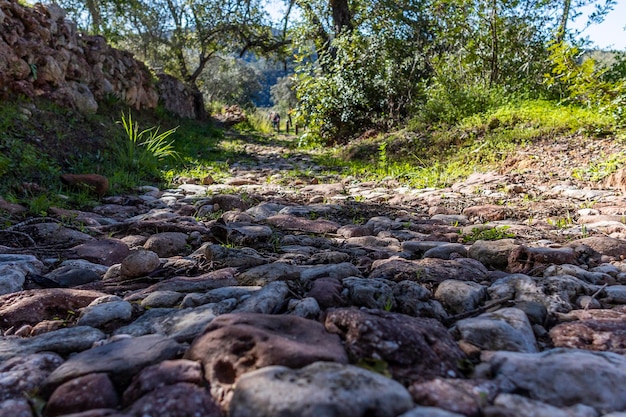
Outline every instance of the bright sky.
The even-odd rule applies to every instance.
[[[626,51],[626,32],[624,28],[626,25],[626,0],[617,0],[617,3],[613,10],[607,15],[603,23],[599,25],[591,25],[581,36],[588,37],[593,42],[596,47],[603,49]],[[586,18],[593,8],[589,8],[576,21],[572,22],[571,28],[581,28],[586,22]]]

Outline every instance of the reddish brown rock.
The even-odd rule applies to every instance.
[[[0,401],[0,417],[34,417],[31,407],[28,401],[24,398],[17,398],[4,401]]]
[[[250,208],[250,204],[237,195],[221,194],[222,195],[217,195],[212,198],[212,204],[219,206],[218,210],[228,211],[235,210],[244,211]]]
[[[479,220],[482,222],[498,221],[503,220],[509,216],[510,209],[504,206],[492,205],[482,205],[478,206],[474,206],[468,207],[461,213],[471,220]]]
[[[58,354],[48,352],[15,357],[5,361],[0,364],[0,402],[13,398],[22,397],[24,392],[31,392],[37,389],[40,384],[45,380],[52,371],[63,363],[63,360]]]
[[[0,211],[5,211],[12,215],[15,214],[25,213],[28,209],[18,204],[11,203],[0,197]]]
[[[571,242],[569,246],[574,247],[584,245],[594,250],[600,254],[614,258],[618,260],[626,259],[626,242],[621,239],[612,238],[608,236],[594,236],[582,239]]]
[[[313,281],[311,288],[306,295],[308,297],[312,297],[317,301],[320,308],[324,310],[328,308],[345,306],[346,300],[342,297],[343,286],[339,280],[335,278],[320,278]]]
[[[626,191],[626,168],[621,168],[607,177],[604,182],[604,186],[610,188],[615,188],[621,191]]]
[[[86,187],[93,190],[99,197],[105,196],[109,189],[109,182],[107,178],[98,174],[62,174],[60,177],[61,181],[66,185],[72,187]]]
[[[59,386],[52,394],[47,403],[44,413],[44,417],[53,417],[66,414],[73,413],[102,408],[116,408],[119,404],[119,399],[112,382],[106,374],[102,373],[94,373],[71,380]]]
[[[86,306],[94,300],[106,294],[95,291],[80,290],[72,289],[38,289],[23,291],[0,296],[0,328],[5,329],[15,326],[19,327],[25,324],[35,325],[44,320],[51,320],[57,317],[66,317],[69,311],[75,311]]]
[[[435,258],[428,258],[417,260],[409,260],[401,258],[393,257],[392,258],[379,260],[373,262],[369,278],[382,278],[391,280],[397,282],[408,280],[423,283],[440,283],[446,280],[451,279],[473,281],[481,281],[487,277],[488,272],[484,265],[474,259],[462,258],[451,260],[447,260]]]
[[[130,251],[128,245],[120,240],[116,239],[100,239],[92,241],[86,242],[69,250],[67,254],[68,258],[81,259],[102,265],[109,266],[120,263],[129,255]]]
[[[558,315],[563,320],[569,320],[552,328],[549,333],[555,347],[564,347],[600,351],[608,351],[626,355],[626,311],[622,308],[613,310],[598,309],[594,310],[575,310],[567,314]]]
[[[186,360],[169,360],[146,368],[133,378],[133,381],[124,393],[123,398],[124,404],[129,405],[148,393],[167,385],[173,385],[182,382],[198,385],[202,385],[204,380],[203,377],[201,364],[199,362]]]
[[[326,317],[325,326],[329,332],[339,334],[343,340],[351,360],[365,365],[369,364],[378,368],[382,366],[396,380],[406,385],[414,382],[427,380],[442,376],[460,376],[457,365],[465,356],[444,326],[434,319],[419,318],[377,310],[348,308],[344,309],[331,310]]]
[[[482,416],[481,409],[493,400],[499,391],[497,384],[491,381],[477,380],[447,379],[438,378],[430,381],[414,384],[409,387],[409,391],[416,403],[425,406],[437,407],[443,409],[469,417],[477,417]]]
[[[214,289],[229,286],[239,285],[235,277],[236,268],[223,268],[218,270],[214,271],[194,277],[177,276],[154,284],[138,292],[138,294],[149,294],[156,291],[202,292],[205,292]]]
[[[269,224],[284,230],[297,231],[307,233],[323,234],[328,233],[334,233],[338,230],[340,226],[339,224],[328,220],[322,219],[311,220],[291,215],[279,215],[268,217],[265,221]]]
[[[174,385],[168,385],[158,388],[142,397],[126,410],[129,415],[134,417],[155,416],[180,417],[194,416],[211,417],[221,417],[222,415],[218,406],[212,399],[208,389],[189,383],[179,383]]]
[[[202,362],[206,379],[210,382],[213,395],[218,401],[227,403],[233,386],[242,374],[261,368],[273,365],[281,365],[293,368],[300,368],[317,361],[329,361],[345,363],[349,360],[338,336],[327,333],[322,325],[318,322],[294,316],[272,315],[247,313],[220,315],[208,325],[204,334],[195,339],[184,358]]]
[[[511,273],[518,273],[536,275],[540,275],[549,265],[558,265],[567,264],[578,265],[579,263],[574,249],[570,247],[553,248],[543,247],[529,247],[521,245],[512,250],[509,256],[507,271]]]

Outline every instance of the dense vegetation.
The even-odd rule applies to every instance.
[[[572,18],[588,19],[590,24],[601,20],[614,4],[615,0],[426,0],[422,1],[402,0],[284,0],[282,18],[272,22],[264,0],[145,1],[141,0],[58,0],[85,31],[102,34],[116,46],[128,49],[151,66],[178,76],[203,96],[208,109],[218,112],[221,105],[239,103],[252,115],[260,87],[269,79],[276,82],[271,88],[274,109],[284,113],[290,111],[303,129],[294,146],[327,146],[319,162],[334,170],[379,178],[390,176],[420,186],[446,185],[480,164],[494,163],[510,148],[558,134],[611,135],[619,137],[626,124],[626,60],[620,52],[605,54],[600,61],[585,53],[585,44],[570,27]],[[239,148],[236,141],[226,142],[222,133],[208,124],[175,119],[160,110],[153,114],[130,115],[120,102],[107,103],[95,116],[83,116],[37,103],[38,110],[57,116],[28,118],[23,112],[30,104],[18,101],[0,106],[0,173],[5,177],[0,194],[18,199],[20,193],[33,193],[18,185],[25,180],[53,185],[60,171],[80,172],[87,170],[108,175],[116,191],[144,181],[164,182],[181,175],[199,176],[220,171]],[[179,127],[151,150],[132,141],[132,135],[121,128],[122,114],[144,129],[160,125],[160,133]],[[70,153],[61,145],[57,155],[41,160],[36,153],[50,150],[36,139],[63,143],[82,134],[89,136],[84,152]],[[331,145],[353,143],[351,154],[358,159],[338,158]],[[592,16],[579,16],[582,6],[596,5]],[[251,123],[257,130],[269,129],[260,116]],[[355,138],[375,136],[377,140],[353,142]],[[65,123],[53,124],[60,117]]]
[[[330,144],[346,142],[367,130],[387,131],[416,118],[423,122],[453,124],[466,117],[522,99],[542,99],[596,108],[621,119],[625,102],[625,65],[621,56],[609,67],[600,67],[593,60],[581,58],[584,44],[570,27],[573,18],[587,19],[589,24],[601,21],[614,5],[615,0],[426,0],[422,1],[404,0],[290,0],[278,1],[248,0],[154,1],[132,0],[60,0],[87,31],[103,34],[120,47],[129,49],[153,67],[163,69],[184,80],[211,102],[252,104],[251,98],[259,88],[268,62],[282,61],[296,73],[281,82],[291,87],[291,95],[281,88],[275,88],[274,104],[285,110],[295,106],[300,124],[309,127],[308,141]],[[284,9],[282,20],[272,21],[267,9],[281,4]],[[595,11],[589,16],[580,16],[580,9],[595,4]],[[236,55],[258,57],[241,61]]]

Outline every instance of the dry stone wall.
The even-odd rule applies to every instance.
[[[145,64],[133,58],[131,53],[113,48],[107,44],[103,37],[85,35],[78,31],[75,23],[66,19],[65,11],[58,6],[37,4],[33,7],[22,6],[15,0],[0,0],[0,97],[7,98],[19,94],[29,97],[45,97],[65,106],[71,107],[83,112],[95,112],[100,101],[110,94],[117,97],[136,109],[155,108],[161,99],[166,98],[165,107],[182,117],[196,117],[193,95],[180,81],[169,79],[167,86],[158,86],[158,82]],[[177,104],[171,105],[172,99]]]

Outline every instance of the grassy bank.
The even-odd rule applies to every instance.
[[[84,115],[43,102],[17,100],[0,105],[0,195],[7,200],[28,205],[31,214],[44,214],[50,205],[81,208],[97,203],[90,191],[65,189],[58,178],[61,173],[93,173],[105,175],[111,182],[110,194],[123,193],[140,184],[150,184],[165,187],[183,177],[199,180],[209,175],[218,181],[227,175],[229,164],[250,157],[245,153],[246,143],[277,140],[267,130],[262,115],[257,114],[226,135],[212,123],[178,119],[161,111],[131,112],[114,100],[101,106],[97,114]],[[556,138],[581,137],[586,140],[607,136],[621,142],[626,136],[618,121],[593,110],[559,105],[545,101],[527,101],[496,108],[486,113],[471,116],[454,125],[430,125],[416,119],[403,129],[392,133],[371,135],[340,148],[317,149],[312,156],[328,174],[351,175],[361,180],[393,179],[417,188],[446,186],[473,173],[496,168],[512,152],[524,146],[546,143]],[[586,179],[599,180],[622,166],[626,159],[623,153],[603,156],[606,162],[579,168],[574,174]],[[150,149],[144,142],[148,137],[157,137],[169,133]],[[298,142],[296,137],[280,141],[281,146],[294,148]],[[131,122],[131,130],[123,128],[122,119]],[[145,135],[139,139],[133,137],[132,132]]]

